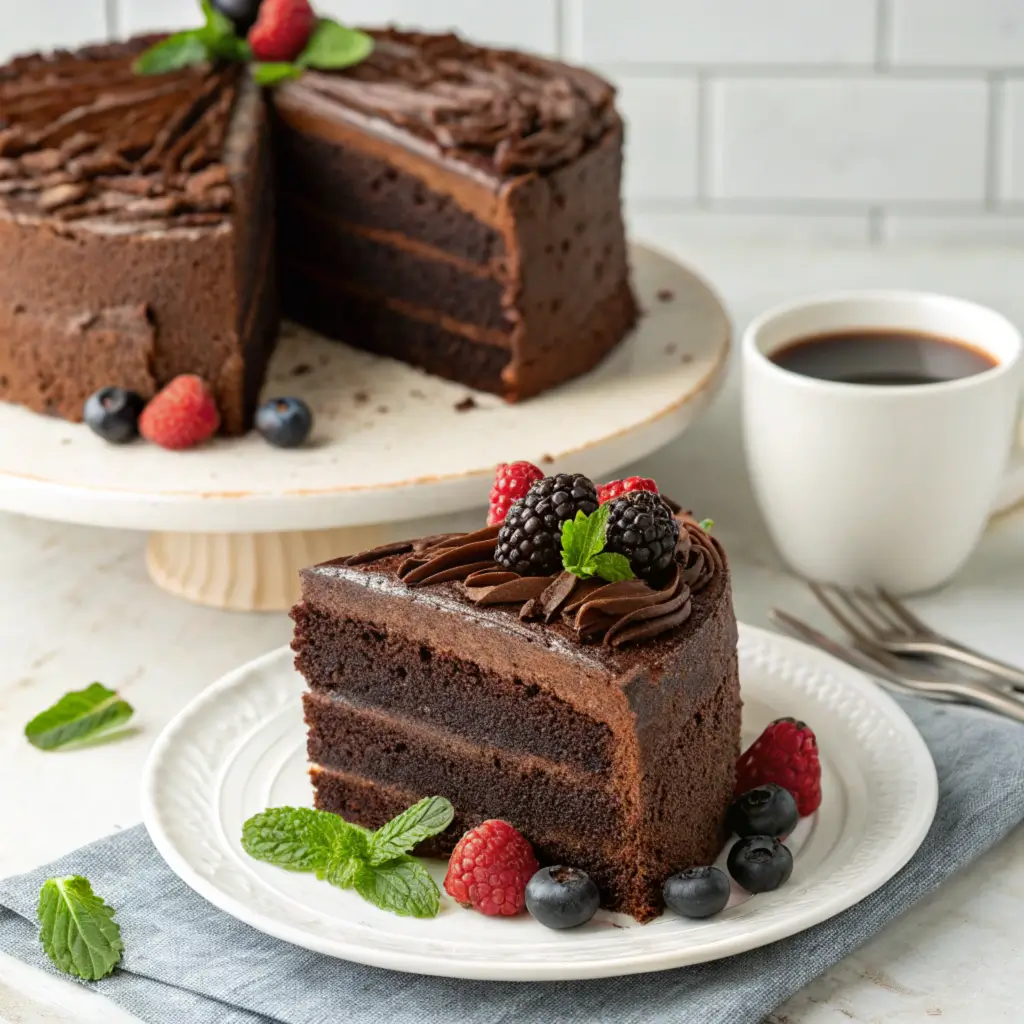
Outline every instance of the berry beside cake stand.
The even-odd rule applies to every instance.
[[[0,404],[0,508],[32,516],[87,525],[150,531],[146,564],[156,584],[191,601],[238,610],[281,610],[296,599],[298,568],[407,535],[402,522],[484,507],[496,463],[526,458],[551,471],[577,471],[599,479],[660,447],[681,433],[706,405],[725,371],[731,330],[720,301],[697,275],[662,253],[638,244],[632,250],[636,289],[644,315],[635,331],[593,373],[517,406],[422,373],[403,364],[364,353],[293,326],[285,326],[264,394],[301,396],[313,407],[317,423],[309,445],[292,451],[273,449],[256,434],[217,441],[187,452],[170,452],[142,442],[118,448],[100,441],[85,427]]]

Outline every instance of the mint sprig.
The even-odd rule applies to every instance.
[[[37,912],[40,925],[40,939],[46,953],[60,971],[94,982],[108,975],[121,958],[124,947],[118,924],[114,920],[114,910],[94,893],[88,880],[80,876],[48,879],[41,888]]]
[[[51,707],[37,715],[25,726],[24,734],[32,745],[42,750],[52,750],[109,732],[125,724],[134,713],[134,709],[115,692],[96,682],[83,690],[68,692]]]
[[[248,819],[243,825],[242,847],[255,859],[295,871],[311,872],[341,889],[355,889],[367,901],[380,908],[402,916],[435,917],[439,907],[439,890],[425,868],[407,853],[418,844],[448,828],[455,815],[450,801],[438,796],[425,798],[372,833],[333,814],[306,808],[284,807],[270,808]]]
[[[714,525],[714,520],[707,518],[702,520],[698,523],[699,527],[705,532],[710,532]]]
[[[564,569],[582,579],[588,579],[596,576],[609,582],[615,582],[636,578],[627,559],[623,554],[604,552],[610,505],[602,504],[590,516],[578,510],[574,520],[566,520],[562,526],[562,561]]]
[[[237,35],[233,23],[207,0],[200,0],[205,24],[197,28],[177,33],[154,45],[139,56],[134,65],[136,73],[143,75],[156,75],[219,59],[246,62],[253,62],[253,53],[247,41]],[[368,34],[342,25],[330,19],[320,18],[317,22],[303,50],[293,62],[258,62],[253,64],[252,72],[255,81],[262,86],[269,86],[285,80],[300,77],[305,68],[340,69],[359,63],[372,53],[374,41]]]

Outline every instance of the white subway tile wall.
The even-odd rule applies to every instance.
[[[519,0],[510,6],[489,0],[314,0],[322,10],[351,22],[459,29],[473,39],[554,54],[594,66],[618,83],[629,135],[626,192],[632,229],[657,241],[731,239],[854,242],[1024,242],[1024,0]],[[17,52],[196,22],[198,0],[0,0],[0,59]]]

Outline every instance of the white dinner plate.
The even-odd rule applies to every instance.
[[[271,805],[311,805],[300,694],[304,687],[288,649],[279,649],[228,674],[196,698],[169,724],[151,751],[142,782],[143,817],[151,838],[172,869],[192,888],[222,910],[267,934],[335,957],[401,971],[475,979],[536,981],[595,978],[666,969],[736,954],[799,932],[844,910],[877,889],[909,860],[926,834],[937,806],[937,778],[930,754],[910,720],[892,700],[861,674],[795,641],[741,625],[740,652],[744,744],[749,743],[771,719],[788,715],[805,719],[817,732],[823,767],[823,804],[815,816],[804,820],[790,841],[796,859],[792,880],[776,892],[747,898],[736,891],[726,911],[707,922],[689,921],[668,913],[644,927],[624,916],[601,912],[587,925],[564,933],[547,930],[524,914],[514,919],[493,919],[461,908],[442,893],[440,915],[428,920],[401,918],[370,906],[354,893],[247,858],[239,842],[245,818]],[[438,860],[429,866],[439,884],[446,866]]]

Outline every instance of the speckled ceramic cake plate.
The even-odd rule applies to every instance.
[[[854,670],[792,640],[741,625],[740,652],[744,743],[749,743],[771,719],[787,715],[804,717],[816,730],[823,767],[823,804],[813,817],[803,820],[789,842],[796,858],[793,876],[781,890],[749,898],[735,889],[728,909],[709,921],[687,921],[669,912],[644,927],[627,917],[600,912],[583,927],[564,932],[549,931],[524,914],[512,919],[495,919],[464,910],[443,894],[439,916],[424,920],[397,917],[363,902],[357,894],[247,858],[240,845],[242,822],[267,806],[311,804],[301,700],[304,684],[293,668],[291,651],[283,648],[230,673],[195,699],[168,726],[153,747],[142,782],[143,817],[151,838],[173,871],[211,903],[249,925],[288,942],[343,959],[401,971],[472,979],[533,981],[595,978],[662,970],[729,956],[784,938],[831,917],[864,898],[893,876],[917,850],[933,819],[937,798],[936,771],[924,742],[902,710],[872,682]],[[439,884],[446,865],[426,861]]]
[[[86,428],[0,403],[0,509],[68,522],[152,531],[147,558],[153,580],[173,592],[204,603],[240,609],[282,609],[296,597],[296,568],[391,539],[386,524],[484,506],[497,462],[527,458],[555,472],[567,469],[600,478],[656,449],[680,434],[706,405],[723,375],[730,344],[730,326],[718,298],[699,277],[667,256],[644,246],[632,247],[635,284],[644,314],[637,329],[592,373],[517,406],[422,373],[402,363],[361,352],[289,326],[274,357],[264,394],[301,396],[313,406],[318,421],[311,445],[296,451],[275,450],[254,433],[180,454],[142,443],[120,448],[103,443]]]

